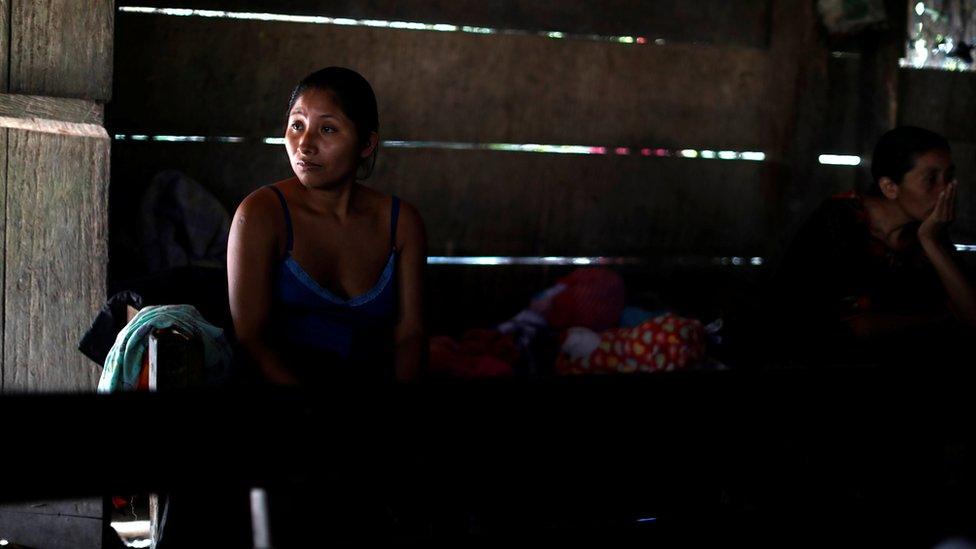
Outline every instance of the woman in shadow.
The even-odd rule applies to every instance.
[[[878,140],[871,163],[873,183],[864,195],[852,191],[828,198],[802,227],[784,258],[775,283],[781,317],[790,320],[782,325],[788,333],[789,354],[796,359],[839,364],[908,361],[930,358],[946,358],[966,334],[976,334],[976,291],[966,276],[946,229],[953,220],[958,184],[949,144],[945,138],[928,130],[908,126],[892,129]]]
[[[308,75],[295,87],[289,102],[284,144],[295,176],[257,189],[236,210],[229,238],[228,275],[231,314],[241,352],[265,384],[299,386],[317,402],[326,402],[354,383],[371,391],[378,384],[416,379],[420,373],[424,342],[422,279],[426,261],[426,237],[421,217],[411,204],[360,184],[374,166],[378,144],[378,109],[373,89],[361,75],[346,68],[330,67]],[[322,539],[342,543],[367,539],[388,540],[404,527],[404,513],[392,511],[391,501],[417,492],[400,486],[413,478],[408,472],[412,456],[366,455],[359,446],[328,435],[336,431],[324,425],[319,431],[295,434],[308,442],[311,451],[285,458],[293,470],[281,473],[268,490],[272,540],[277,547],[307,547]],[[363,420],[366,413],[387,412],[362,408],[348,411]],[[297,475],[297,482],[279,477]]]
[[[368,380],[414,379],[419,374],[424,333],[422,321],[422,277],[426,259],[426,237],[421,217],[411,204],[362,185],[359,180],[369,176],[375,163],[378,144],[378,112],[374,92],[364,77],[346,68],[330,67],[306,76],[295,88],[289,101],[285,146],[295,176],[257,189],[242,202],[235,213],[229,240],[228,275],[231,312],[238,343],[265,380],[273,383],[313,387],[329,379]]]

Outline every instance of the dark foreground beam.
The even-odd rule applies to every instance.
[[[852,492],[887,505],[911,504],[946,487],[946,452],[962,448],[963,460],[973,460],[971,376],[835,369],[827,372],[791,371],[765,373],[699,372],[649,376],[377,387],[335,386],[313,392],[218,390],[141,394],[49,396],[29,395],[0,397],[3,454],[0,499],[6,501],[116,493],[259,486],[282,481],[320,483],[351,489],[410,490],[414,495],[488,505],[527,505],[624,510],[633,514],[712,506],[735,497],[766,508],[847,500]]]

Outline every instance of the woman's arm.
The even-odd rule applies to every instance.
[[[818,209],[798,233],[783,262],[778,278],[790,281],[788,291],[777,296],[781,307],[799,307],[794,313],[802,322],[824,323],[819,327],[833,333],[834,322],[841,331],[859,339],[869,339],[897,334],[903,331],[935,324],[947,319],[945,314],[916,314],[910,315],[861,310],[857,303],[861,287],[872,282],[853,266],[859,265],[863,250],[855,244],[864,228],[854,216],[854,212],[842,202],[828,201]]]
[[[397,380],[404,381],[418,378],[422,372],[423,359],[427,343],[423,320],[424,296],[424,274],[427,256],[427,242],[425,229],[420,215],[413,206],[402,201],[397,230],[398,239],[397,246],[400,251],[399,264],[397,271],[398,316],[394,331],[395,345],[395,371]]]
[[[870,312],[853,317],[846,321],[851,332],[857,339],[865,339],[893,335],[913,329],[936,325],[949,319],[948,314],[906,314],[874,313]]]
[[[976,331],[976,294],[973,287],[953,260],[949,252],[940,241],[945,228],[954,218],[954,206],[957,184],[953,181],[939,196],[934,210],[918,228],[918,237],[923,249],[936,271],[942,284],[948,295],[953,314],[971,330]]]
[[[238,208],[235,214],[229,236],[227,260],[230,309],[238,342],[250,360],[254,362],[267,380],[279,384],[296,384],[297,380],[278,355],[268,344],[267,329],[271,309],[273,269],[279,246],[276,236],[274,210],[278,203],[268,190],[260,189],[247,197]]]

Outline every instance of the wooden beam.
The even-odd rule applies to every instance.
[[[96,124],[89,124],[68,122],[39,118],[25,118],[0,116],[0,127],[44,133],[68,136],[108,139],[108,135],[104,127]]]
[[[942,441],[973,442],[967,395],[974,379],[971,373],[876,366],[819,370],[684,372],[665,374],[379,386],[333,385],[312,391],[289,390],[249,392],[226,390],[62,396],[16,395],[0,399],[0,417],[19,418],[4,427],[5,445],[33,450],[8,452],[0,499],[32,498],[187,487],[198,489],[230,482],[238,486],[291,477],[348,478],[352,485],[386,475],[402,478],[405,469],[388,467],[391,459],[413,456],[425,463],[418,472],[433,491],[463,486],[463,497],[510,501],[527,495],[546,497],[543,478],[580,505],[605,506],[607,498],[590,499],[575,489],[583,486],[635,502],[663,496],[651,489],[656,482],[680,490],[685,483],[718,482],[719,471],[730,480],[780,484],[786,474],[795,481],[821,473],[837,473],[854,482],[879,486],[908,481],[941,482],[930,468],[910,465],[920,452],[940,452]],[[64,448],[111,448],[120,432],[140,432],[153,425],[153,455],[167,467],[146,467],[142,460],[118,459],[107,468],[103,452],[77,451],[65,460]],[[789,447],[822,461],[794,467],[775,466],[777,455]],[[203,467],[191,456],[206,456],[210,463],[234,463],[235,467]],[[112,417],[113,430],[92,428],[92,424]],[[487,478],[505,482],[505,490],[494,491]],[[635,463],[640,467],[605,467],[606,462]],[[504,459],[517,450],[526,460]],[[825,487],[829,498],[844,492]]]
[[[97,102],[78,99],[55,97],[8,94],[0,94],[0,116],[31,119],[32,118],[44,119],[75,123],[99,125],[103,123],[104,111],[103,105]]]
[[[4,353],[4,391],[89,391],[95,387],[99,372],[96,365],[75,350],[82,334],[105,299],[107,256],[107,200],[109,140],[58,135],[16,129],[8,130],[7,203],[6,263]]]
[[[108,135],[102,124],[104,108],[100,103],[79,99],[11,94],[0,94],[0,127],[71,136],[107,139]]]

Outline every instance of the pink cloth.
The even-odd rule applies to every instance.
[[[622,312],[625,306],[625,289],[622,277],[611,270],[600,268],[582,268],[574,271],[567,276],[559,280],[557,285],[564,285],[565,289],[553,296],[545,315],[550,325],[557,329],[566,329],[572,327],[584,327],[598,332],[617,326]]]

